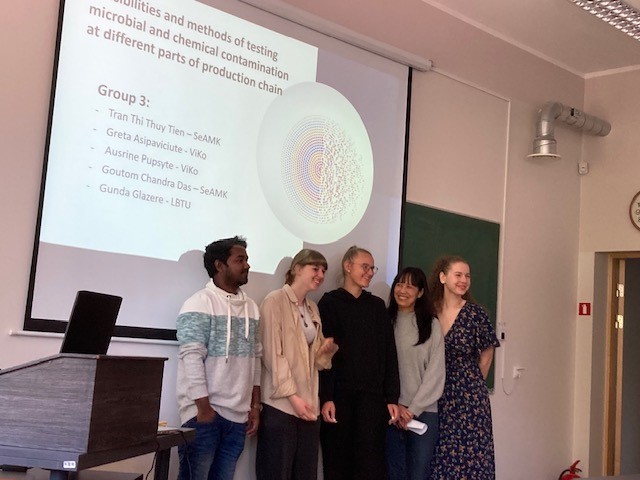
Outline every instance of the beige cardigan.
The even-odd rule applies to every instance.
[[[308,345],[302,328],[298,302],[295,294],[288,284],[281,289],[273,291],[267,295],[260,306],[259,337],[263,347],[261,383],[261,402],[291,415],[297,416],[287,397],[297,394],[313,407],[317,415],[320,413],[318,393],[318,370],[331,368],[331,354],[315,356],[324,341],[318,307],[312,300],[306,299],[307,313],[316,327],[316,337],[312,344]]]

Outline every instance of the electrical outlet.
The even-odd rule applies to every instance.
[[[589,173],[589,164],[586,162],[583,161],[578,163],[578,173],[581,175],[585,175]]]
[[[516,379],[521,378],[524,370],[526,369],[523,367],[519,367],[515,366],[517,367],[513,367],[513,378]]]
[[[496,327],[496,333],[498,338],[501,342],[506,340],[507,333],[506,326],[506,322],[500,321],[498,321]]]

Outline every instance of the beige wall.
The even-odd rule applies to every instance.
[[[507,100],[431,71],[416,77],[412,122],[408,190],[408,200],[501,223],[502,237],[498,319],[507,323],[508,339],[496,353],[496,386],[492,401],[498,478],[553,478],[572,457],[573,347],[577,265],[578,217],[580,185],[575,162],[580,150],[579,134],[558,131],[558,141],[568,160],[528,160],[537,106]],[[515,385],[511,373],[514,366],[526,367],[523,377]]]
[[[640,165],[638,161],[640,120],[638,109],[640,98],[637,85],[640,80],[640,70],[593,78],[586,81],[586,95],[585,110],[608,120],[612,125],[612,132],[605,138],[600,139],[585,137],[583,145],[583,159],[589,163],[590,173],[582,178],[580,229],[579,278],[578,297],[580,302],[593,302],[593,317],[579,317],[576,341],[576,379],[574,433],[576,444],[583,452],[589,449],[594,473],[600,473],[602,468],[604,375],[605,327],[605,298],[598,292],[594,292],[594,286],[602,283],[602,274],[595,278],[598,259],[597,252],[640,251],[640,232],[630,223],[629,206],[632,198],[640,189]]]
[[[424,73],[414,73],[413,83],[409,159],[409,169],[407,177],[407,201],[455,212],[463,212],[467,215],[499,223],[503,221],[506,170],[509,103],[506,99],[501,98],[437,72],[432,71]]]
[[[590,173],[582,179],[582,209],[580,233],[580,252],[626,250],[636,250],[640,248],[640,235],[629,219],[629,205],[633,196],[640,190],[640,164],[638,157],[640,150],[640,114],[638,108],[640,104],[640,93],[637,88],[640,77],[640,71],[594,78],[587,81],[586,107],[592,113],[610,121],[612,125],[612,131],[608,136],[602,139],[587,137],[584,142],[584,160],[590,163]]]
[[[589,441],[582,426],[592,407],[583,397],[591,388],[589,375],[584,375],[585,361],[590,367],[591,323],[576,317],[576,300],[587,301],[592,290],[593,252],[608,249],[639,249],[638,234],[626,220],[612,219],[609,212],[626,212],[640,165],[634,158],[633,129],[639,121],[633,115],[633,98],[619,99],[621,87],[633,95],[638,73],[588,81],[586,112],[608,118],[614,126],[610,137],[584,140],[585,157],[591,164],[591,174],[579,178],[576,165],[583,149],[581,134],[560,126],[555,131],[562,160],[528,160],[538,107],[550,99],[582,108],[585,81],[450,17],[419,0],[399,0],[392,2],[291,0],[291,4],[375,38],[433,60],[438,71],[415,74],[408,188],[409,200],[501,223],[501,248],[498,317],[507,323],[508,340],[496,355],[496,390],[492,398],[498,479],[553,479],[576,458],[588,462]],[[2,69],[0,96],[1,113],[0,208],[3,260],[1,302],[4,308],[0,332],[0,368],[56,352],[59,340],[10,336],[8,331],[21,329],[30,266],[44,144],[56,28],[57,0],[24,0],[6,5],[0,23]],[[175,357],[175,347],[116,343],[113,352]],[[161,417],[175,422],[173,364],[171,359],[166,370]],[[515,385],[511,376],[514,365],[527,368]],[[605,224],[620,234],[614,240],[601,232]],[[244,459],[242,475],[249,475],[251,458]],[[135,467],[144,473],[150,466],[145,458]]]

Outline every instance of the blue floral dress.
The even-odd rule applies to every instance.
[[[432,480],[495,480],[495,468],[491,413],[487,387],[478,364],[480,352],[492,346],[497,348],[500,343],[484,309],[478,305],[467,302],[462,308],[445,337],[446,380],[443,394],[438,404],[440,435],[433,464]]]

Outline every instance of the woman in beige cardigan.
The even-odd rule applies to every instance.
[[[327,264],[325,257],[315,250],[304,249],[295,256],[287,273],[285,286],[268,294],[260,306],[260,336],[263,347],[261,386],[262,407],[256,461],[257,480],[296,480],[316,479],[320,430],[318,387],[318,371],[331,367],[331,358],[337,350],[332,338],[323,338],[320,318],[317,305],[306,296],[309,292],[317,290],[324,280]]]

